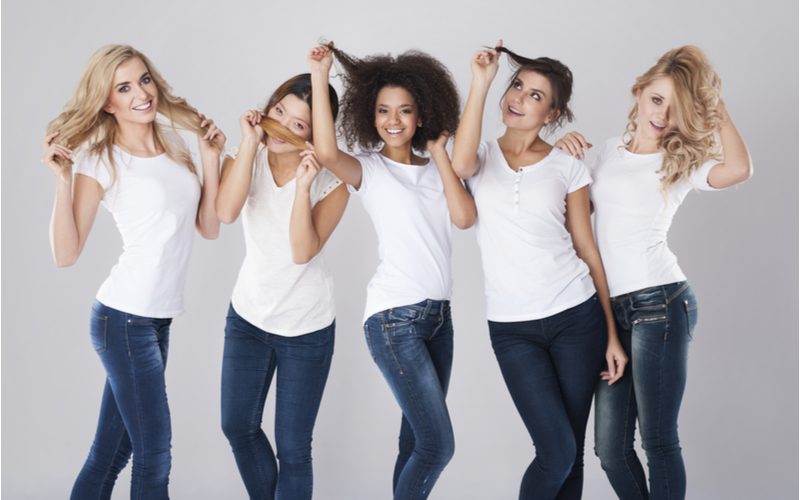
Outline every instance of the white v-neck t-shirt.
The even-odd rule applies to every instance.
[[[682,281],[686,279],[667,243],[667,234],[675,214],[688,193],[693,189],[712,191],[717,190],[708,184],[708,175],[719,160],[709,160],[693,172],[688,179],[672,185],[665,194],[661,189],[659,170],[663,161],[662,153],[634,154],[625,149],[621,136],[609,140],[602,146],[594,162],[592,173],[595,181],[591,194],[595,212],[594,223],[596,239],[603,261],[611,297],[650,287]]]
[[[467,183],[476,203],[478,212],[476,231],[484,272],[488,319],[497,322],[513,322],[540,319],[554,315],[589,299],[596,292],[588,267],[577,255],[570,235],[565,226],[566,195],[592,183],[591,178],[583,163],[555,148],[544,158],[537,163],[514,170],[510,167],[496,141],[484,141],[478,147],[478,171]]]
[[[268,161],[268,151],[262,144],[255,155],[250,192],[242,210],[242,221],[245,240],[246,252],[231,299],[234,310],[248,322],[269,333],[290,337],[311,333],[329,326],[335,318],[333,279],[325,263],[324,249],[306,264],[295,264],[292,259],[290,239],[290,219],[296,191],[296,182],[294,178],[279,188],[275,182]],[[312,208],[342,183],[328,169],[322,168],[314,179],[310,190]],[[237,152],[231,151],[228,156],[235,157]]]
[[[368,285],[364,321],[375,313],[392,308],[417,303],[426,299],[445,300],[450,298],[452,286],[451,268],[452,226],[445,196],[443,183],[435,163],[431,158],[425,165],[417,166],[395,162],[376,151],[356,155],[362,169],[362,180],[358,190],[348,185],[349,191],[360,198],[374,225],[378,239],[380,264]]]
[[[85,154],[77,160],[73,168],[74,173],[95,179],[105,191],[101,203],[112,215],[123,241],[123,252],[95,296],[99,302],[114,309],[141,316],[155,318],[172,318],[183,312],[184,289],[193,240],[200,193],[200,181],[186,166],[171,159],[165,154],[153,157],[136,157],[115,146],[113,152],[116,176],[113,185],[105,154],[99,155]],[[202,168],[198,158],[193,158],[197,169]]]

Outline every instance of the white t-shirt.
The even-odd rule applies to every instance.
[[[582,162],[555,148],[541,161],[514,171],[506,161],[497,141],[481,142],[478,151],[478,172],[467,182],[478,208],[477,232],[484,272],[488,320],[500,322],[526,321],[549,317],[585,301],[596,292],[587,264],[577,256],[570,235],[565,226],[566,195],[592,183],[588,171]]]
[[[711,191],[716,189],[708,184],[708,176],[711,168],[719,162],[715,160],[707,161],[686,180],[671,186],[665,195],[661,190],[659,170],[664,159],[661,153],[635,154],[626,150],[620,137],[607,140],[598,153],[592,171],[595,182],[591,192],[595,215],[594,219],[596,240],[603,260],[611,297],[649,287],[681,281],[686,279],[667,243],[667,235],[675,213],[689,191],[694,188]]]
[[[295,178],[281,187],[276,186],[268,161],[268,150],[260,145],[255,157],[250,191],[242,211],[242,219],[246,248],[246,253],[232,295],[232,305],[236,312],[248,322],[269,333],[291,337],[310,333],[329,326],[334,321],[335,313],[332,277],[325,263],[322,251],[306,264],[300,265],[293,263],[290,240],[290,218],[296,190]],[[323,168],[314,179],[310,192],[312,207],[333,191],[341,182],[329,171]],[[229,156],[235,157],[236,153],[232,151]]]
[[[96,295],[97,300],[109,307],[140,316],[156,318],[172,318],[183,312],[183,294],[200,196],[200,184],[198,178],[184,165],[174,161],[164,154],[154,157],[135,157],[115,146],[113,151],[117,177],[112,185],[105,152],[99,156],[86,153],[75,162],[73,172],[96,179],[105,191],[101,203],[112,215],[123,240],[123,253]],[[193,158],[197,170],[203,169],[198,157]]]
[[[356,156],[362,166],[362,181],[358,191],[348,185],[349,190],[360,197],[374,225],[378,238],[380,263],[368,286],[364,322],[373,314],[387,309],[416,303],[426,299],[443,300],[450,298],[452,286],[450,262],[452,227],[442,181],[435,162],[431,159],[425,165],[419,166],[398,163],[376,152],[366,152]]]

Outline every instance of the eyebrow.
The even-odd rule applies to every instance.
[[[130,85],[130,82],[128,81],[124,81],[126,82],[121,82],[115,85],[117,88],[124,85]],[[145,76],[149,75],[150,71],[146,71],[140,76],[139,81],[141,81]]]
[[[533,88],[531,88],[530,91],[537,92],[547,97],[547,93],[539,89]],[[518,77],[517,76],[512,84],[518,82],[523,86],[523,90],[525,85],[523,81]]]
[[[399,108],[412,107],[413,109],[414,105],[415,104],[410,103],[407,103],[396,106]],[[377,107],[391,107],[390,105],[382,103],[379,103],[378,102]]]
[[[664,99],[664,97],[658,93],[656,92],[652,92],[651,90],[652,95],[658,97],[662,99]]]

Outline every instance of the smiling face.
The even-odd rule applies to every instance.
[[[118,124],[149,124],[155,120],[158,103],[158,90],[147,67],[139,57],[132,57],[118,66],[114,73],[112,88],[107,102],[103,109],[114,116]]]
[[[405,88],[394,86],[386,86],[381,89],[376,97],[375,112],[375,127],[381,139],[385,145],[394,148],[404,147],[410,145],[420,123],[420,118],[416,103],[413,97]]]
[[[674,91],[672,79],[668,77],[663,77],[654,80],[648,85],[639,91],[636,96],[638,123],[635,134],[639,140],[657,141],[668,131],[676,127]]]
[[[556,117],[557,113],[553,109],[553,91],[550,81],[545,76],[533,71],[523,70],[518,73],[505,93],[501,102],[503,122],[508,128],[530,130],[543,127]]]
[[[306,141],[311,140],[311,111],[309,106],[304,100],[293,94],[287,94],[267,112],[267,116],[275,120],[294,133]],[[296,151],[298,150],[296,147],[282,140],[269,136],[267,138],[267,146],[270,151],[277,154]]]

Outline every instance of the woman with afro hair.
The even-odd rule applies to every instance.
[[[592,192],[597,240],[608,275],[608,282],[621,341],[631,360],[631,369],[614,385],[602,383],[597,388],[595,415],[596,453],[619,499],[684,499],[686,491],[686,476],[678,432],[678,415],[687,378],[688,350],[697,320],[697,300],[667,243],[667,234],[674,216],[685,197],[692,190],[713,191],[733,186],[751,178],[752,166],[747,147],[728,114],[720,95],[721,80],[701,50],[693,46],[683,46],[666,52],[655,65],[637,78],[631,90],[634,100],[624,135],[607,140],[593,163],[594,184]],[[580,158],[591,145],[580,133],[572,132],[555,145]],[[637,420],[649,471],[649,488],[642,465],[632,447]],[[609,372],[602,373],[603,380],[610,380]]]
[[[509,51],[499,41],[495,49],[480,50],[472,59],[472,85],[453,148],[453,166],[457,174],[468,182],[481,216],[476,229],[485,277],[488,321],[491,342],[506,385],[535,446],[535,456],[521,480],[520,500],[579,499],[582,493],[584,435],[596,381],[605,357],[614,381],[622,374],[626,359],[617,337],[603,267],[592,233],[588,185],[592,182],[585,165],[544,141],[539,134],[573,118],[568,104],[572,91],[572,74],[562,62],[544,57],[528,59]],[[501,99],[502,120],[507,129],[499,139],[481,142],[481,124],[486,95],[497,72],[500,51],[506,53],[516,69]]]
[[[368,286],[364,325],[369,350],[400,405],[403,415],[393,482],[394,499],[425,499],[454,452],[453,430],[445,401],[452,364],[453,336],[449,299],[451,294],[451,224],[463,229],[473,225],[476,215],[475,203],[451,168],[445,145],[449,134],[454,132],[458,123],[459,99],[451,74],[440,62],[425,53],[410,51],[397,56],[373,56],[358,60],[334,48],[332,43],[312,49],[308,57],[312,76],[312,112],[314,147],[319,161],[337,175],[364,204],[378,235],[380,264]],[[362,152],[354,156],[338,149],[327,89],[334,54],[342,66],[345,89],[341,104],[342,130],[349,149],[358,144]],[[428,149],[430,158],[417,154]]]

